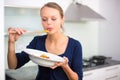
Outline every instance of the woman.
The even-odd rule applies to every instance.
[[[64,58],[65,61],[63,62],[56,62],[55,65],[49,68],[50,67],[43,67],[39,65],[38,66],[39,70],[37,75],[36,80],[82,80],[82,49],[81,45],[78,41],[63,34],[61,30],[63,29],[64,17],[62,8],[57,4],[53,2],[50,2],[46,4],[41,8],[40,12],[42,23],[44,29],[50,31],[46,33],[48,34],[47,35],[39,36],[35,36],[34,38],[27,47],[28,48],[40,50],[52,53],[60,56]],[[30,61],[29,55],[22,51],[21,53],[17,54],[15,54],[15,41],[18,40],[19,37],[27,31],[19,28],[14,28],[16,29],[9,28],[8,30],[9,34],[8,49],[8,65],[10,69],[15,69],[19,68],[29,61]]]

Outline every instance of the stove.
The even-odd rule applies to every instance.
[[[83,61],[83,68],[86,68],[98,66],[108,64],[106,61],[107,57],[99,55],[100,56],[93,56],[88,59],[83,59],[82,63]]]

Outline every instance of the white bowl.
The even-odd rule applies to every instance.
[[[63,58],[54,54],[45,52],[43,51],[32,49],[27,49],[29,48],[25,49],[24,48],[24,53],[25,51],[28,55],[29,54],[30,59],[35,63],[41,66],[47,67],[51,67],[54,66],[55,61],[56,62],[62,62],[65,60]],[[48,58],[39,57],[43,55],[44,55],[48,57]]]

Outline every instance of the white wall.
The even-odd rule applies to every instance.
[[[0,80],[4,80],[5,79],[4,76],[4,38],[3,33],[4,29],[3,31],[4,21],[4,13],[3,4],[3,0],[0,0],[0,40],[1,38],[0,43]]]
[[[87,58],[93,55],[96,55],[98,51],[98,22],[80,22],[78,23],[65,23],[65,33],[70,36],[80,41],[82,45],[83,49],[83,57]]]
[[[99,30],[99,54],[101,54],[112,57],[113,59],[120,60],[120,0],[99,0],[100,4],[100,11],[102,14],[103,15],[106,17],[106,21],[100,23]]]

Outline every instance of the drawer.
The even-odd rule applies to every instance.
[[[105,75],[109,75],[119,73],[120,69],[120,67],[117,65],[113,66],[111,66],[103,69],[103,70],[105,74]]]
[[[112,75],[106,76],[104,80],[120,80],[120,75],[119,74],[116,74]]]
[[[97,69],[95,70],[89,71],[84,73],[83,76],[83,80],[104,80],[102,78],[103,74],[102,76],[103,72],[101,69]]]

